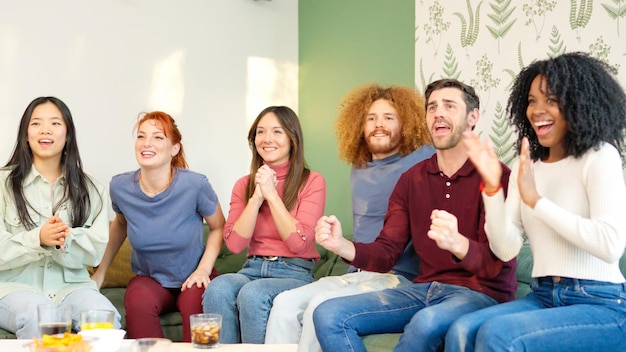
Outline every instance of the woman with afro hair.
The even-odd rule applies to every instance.
[[[526,297],[469,314],[457,320],[448,332],[445,343],[446,351],[626,351],[626,281],[618,266],[626,244],[626,194],[620,157],[626,125],[626,95],[605,64],[583,53],[568,53],[557,57],[532,63],[519,74],[514,83],[507,109],[511,121],[518,133],[519,160],[513,164],[506,202],[499,182],[501,171],[493,146],[488,142],[481,142],[475,134],[467,133],[465,137],[470,157],[484,179],[483,199],[486,209],[486,230],[493,252],[504,261],[515,258],[527,237],[533,257],[531,292]]]

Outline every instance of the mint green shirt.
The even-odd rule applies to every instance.
[[[42,226],[52,215],[52,207],[63,195],[64,176],[62,176],[53,184],[48,183],[33,166],[23,183],[24,196],[33,209],[29,209],[31,218],[38,227],[28,231],[19,219],[12,192],[7,187],[7,180],[11,169],[0,169],[0,214],[2,218],[0,222],[0,298],[15,291],[26,290],[39,293],[47,297],[58,305],[70,291],[80,288],[97,288],[95,282],[90,279],[86,266],[96,266],[103,256],[109,237],[108,196],[104,187],[92,178],[95,188],[90,186],[91,213],[83,226],[71,228],[63,249],[41,245],[39,235]],[[68,223],[71,212],[71,204],[63,204],[57,211],[61,219]]]

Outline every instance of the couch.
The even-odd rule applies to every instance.
[[[101,291],[118,309],[122,317],[122,326],[125,326],[124,292],[126,284],[133,274],[130,268],[130,255],[131,249],[127,239],[108,271]],[[346,272],[348,265],[336,255],[318,246],[321,258],[314,269],[314,275],[316,279],[324,276],[335,275],[340,275]],[[517,275],[518,287],[516,298],[525,296],[530,290],[532,262],[532,256],[527,244],[522,249],[518,257]],[[226,273],[235,272],[240,269],[246,257],[246,253],[232,254],[224,245],[216,262],[216,268],[219,273]],[[399,339],[400,334],[379,334],[362,337],[368,351],[373,352],[391,351]],[[169,313],[160,317],[161,323],[165,336],[174,341],[182,341],[181,315],[177,313]],[[7,338],[15,338],[15,335],[4,330],[0,329],[0,339]],[[621,272],[626,276],[626,254],[620,261]]]

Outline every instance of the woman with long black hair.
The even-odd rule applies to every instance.
[[[103,256],[109,237],[109,223],[107,213],[108,199],[105,188],[83,171],[76,138],[76,132],[70,110],[63,101],[54,97],[38,97],[30,103],[22,116],[13,153],[8,162],[0,171],[0,248],[0,327],[15,334],[19,339],[28,339],[38,335],[37,305],[51,303],[63,306],[71,306],[73,326],[77,329],[81,311],[89,309],[103,309],[116,311],[115,325],[119,328],[120,315],[110,301],[99,292],[95,282],[90,279],[86,266],[97,266]]]

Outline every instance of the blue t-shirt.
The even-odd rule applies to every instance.
[[[371,161],[367,164],[367,168],[362,169],[352,168],[351,178],[352,201],[354,232],[354,238],[356,242],[369,243],[375,241],[383,227],[384,220],[388,207],[389,198],[398,180],[402,174],[417,163],[432,156],[436,150],[431,146],[424,146],[403,157],[397,154],[381,159]],[[394,273],[402,275],[411,280],[419,274],[419,258],[415,252],[411,243],[409,243],[403,255],[393,269]]]
[[[205,249],[203,223],[203,217],[214,214],[218,204],[218,198],[206,176],[189,170],[176,168],[171,184],[162,192],[154,197],[150,197],[143,193],[137,181],[139,170],[123,173],[113,177],[110,184],[110,192],[113,210],[125,216],[127,223],[127,235],[132,247],[131,266],[134,273],[151,277],[167,288],[180,288],[189,275],[196,269]]]

